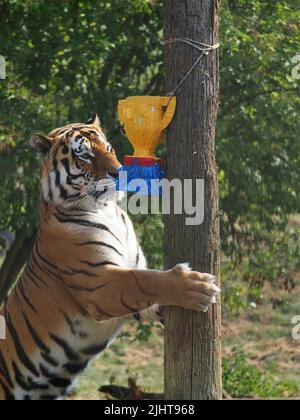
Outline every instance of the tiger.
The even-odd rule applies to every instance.
[[[79,376],[86,370],[92,360],[110,346],[128,320],[145,321],[162,321],[164,306],[175,306],[196,311],[206,311],[216,303],[220,290],[217,286],[213,275],[192,271],[188,264],[179,264],[171,270],[161,271],[147,269],[147,263],[129,216],[122,208],[116,190],[116,181],[121,165],[112,146],[104,132],[97,115],[85,123],[70,124],[52,131],[48,135],[32,134],[30,144],[40,156],[41,175],[40,219],[34,248],[19,280],[0,312],[6,323],[6,340],[0,340],[0,400],[58,400],[67,398]]]

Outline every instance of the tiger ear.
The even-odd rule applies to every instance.
[[[96,114],[85,123],[88,125],[94,125],[98,127],[99,128],[101,128],[101,122],[99,117],[98,114]]]
[[[48,137],[41,134],[33,134],[30,139],[30,146],[34,148],[42,157],[46,157],[49,153],[51,149],[52,145],[52,140]]]

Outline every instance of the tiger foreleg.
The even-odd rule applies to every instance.
[[[186,264],[182,264],[169,271],[134,270],[117,268],[113,266],[102,267],[94,276],[100,279],[89,287],[86,286],[87,280],[73,275],[71,284],[69,279],[69,290],[85,312],[95,319],[99,321],[131,315],[145,310],[156,304],[163,306],[176,306],[196,311],[205,312],[216,302],[220,290],[215,284],[215,278],[211,275],[192,271]]]

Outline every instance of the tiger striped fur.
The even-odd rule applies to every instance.
[[[0,342],[0,400],[53,400],[65,397],[79,374],[83,372],[93,357],[105,350],[119,333],[129,318],[154,320],[159,318],[159,305],[174,305],[197,311],[206,311],[216,300],[219,290],[215,285],[213,276],[191,271],[187,265],[179,265],[172,270],[164,272],[147,270],[144,256],[136,237],[132,223],[127,215],[118,205],[115,199],[113,178],[117,175],[120,165],[113,149],[102,131],[99,120],[95,118],[85,124],[73,124],[51,132],[48,136],[32,135],[31,144],[40,154],[42,191],[40,210],[40,221],[36,242],[30,259],[17,285],[10,295],[0,314],[5,317],[7,328],[7,339]]]

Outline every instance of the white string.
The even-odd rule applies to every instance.
[[[184,83],[190,76],[194,70],[198,65],[201,61],[204,55],[208,55],[208,53],[217,49],[220,47],[220,44],[218,43],[214,45],[210,45],[197,41],[187,38],[176,38],[172,39],[163,41],[163,45],[169,45],[177,43],[184,43],[193,47],[199,50],[201,53],[199,57],[196,61],[192,66],[191,68],[179,83],[172,92],[168,93],[167,96],[173,97],[180,88]]]

